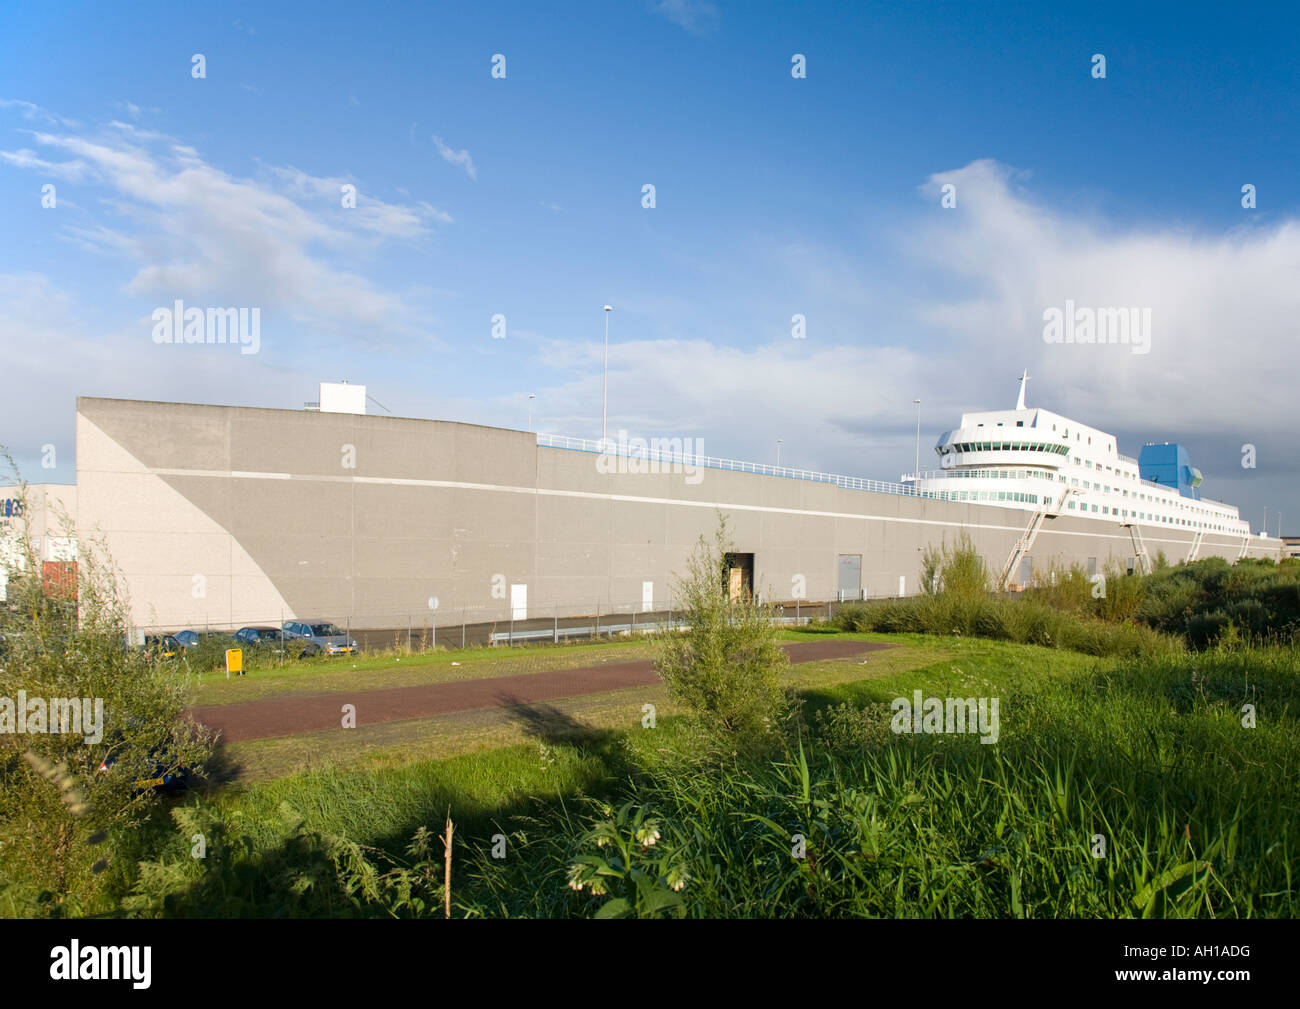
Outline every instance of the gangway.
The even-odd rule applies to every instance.
[[[1028,553],[1048,513],[1048,505],[1033,513],[1024,533],[1017,540],[998,578],[997,586],[999,591],[1005,590],[1008,581],[1023,557]]]
[[[1198,530],[1195,534],[1190,548],[1185,562],[1190,563],[1196,559],[1204,540],[1204,530]]]
[[[1065,487],[1059,497],[1050,502],[1044,510],[1046,517],[1056,517],[1064,509],[1066,501],[1072,494],[1077,493],[1077,488],[1069,487]]]
[[[1129,530],[1133,545],[1135,558],[1143,574],[1148,575],[1152,574],[1152,564],[1141,535],[1140,529],[1137,523],[1124,523],[1121,525]]]

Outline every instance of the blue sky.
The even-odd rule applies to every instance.
[[[611,303],[610,429],[700,438],[709,454],[771,461],[779,437],[785,463],[892,480],[911,467],[917,395],[926,447],[964,411],[1013,405],[1019,370],[1032,372],[1029,401],[1115,432],[1131,456],[1144,440],[1183,440],[1206,475],[1207,495],[1240,504],[1254,526],[1297,496],[1296,407],[1286,381],[1299,303],[1297,12],[1235,13],[1212,5],[786,4],[634,0],[626,3],[131,5],[9,3],[0,12],[0,336],[9,376],[1,435],[30,479],[72,482],[76,395],[301,408],[321,379],[360,382],[393,413],[524,428],[532,392],[538,430],[598,437],[604,303]],[[151,312],[180,298],[193,305],[261,308],[261,351],[153,343]],[[1046,345],[1042,311],[1064,303],[1152,308],[1151,348]],[[39,470],[43,444],[59,447],[55,470]],[[1244,443],[1257,445],[1258,469],[1240,468]],[[957,207],[939,206],[943,183],[956,185]],[[357,187],[356,209],[340,206],[341,185]],[[807,339],[791,338],[793,315],[807,317]],[[806,56],[807,78],[790,76],[794,53]],[[1241,185],[1256,186],[1257,207],[1242,208]],[[1091,76],[1093,54],[1106,56],[1106,79]],[[506,316],[506,339],[490,337],[495,314]],[[191,76],[192,54],[205,55],[206,78]],[[57,206],[41,207],[44,184],[56,185]],[[642,185],[655,185],[656,207],[642,207]],[[505,56],[505,79],[490,75],[496,53]]]

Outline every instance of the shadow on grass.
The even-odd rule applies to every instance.
[[[166,857],[141,875],[149,899],[139,912],[164,917],[386,917],[383,902],[367,895],[359,880],[385,872],[417,870],[425,892],[441,884],[442,845],[439,839],[449,809],[454,823],[453,894],[469,889],[476,859],[485,858],[497,834],[518,839],[520,831],[534,830],[556,807],[579,809],[584,798],[610,797],[635,769],[617,731],[591,727],[551,704],[525,702],[504,693],[497,700],[528,737],[550,748],[567,750],[563,777],[557,772],[555,792],[534,794],[516,783],[519,754],[483,772],[488,780],[467,778],[456,758],[431,763],[427,776],[415,783],[396,775],[386,779],[394,789],[418,787],[422,797],[411,813],[385,825],[381,836],[352,836],[351,844],[293,822],[294,814],[286,809],[282,836],[273,844],[257,844],[238,820],[224,816],[207,799],[206,790],[238,779],[240,767],[217,748],[203,786],[161,806],[149,828],[161,843],[170,835]],[[323,772],[303,795],[288,803],[300,812],[323,807],[356,784],[350,775]],[[208,850],[201,864],[187,857],[191,833],[203,832]],[[197,816],[194,827],[184,819],[185,852],[175,842],[178,823],[171,822],[173,809],[182,817]],[[422,827],[429,831],[428,847],[422,852],[410,853],[412,839]],[[133,854],[143,862],[151,845],[142,837]],[[361,856],[377,871],[358,870]],[[441,913],[429,904],[419,914]],[[374,795],[382,801],[382,786]]]
[[[504,708],[511,721],[516,723],[529,736],[549,745],[565,744],[580,747],[588,752],[612,756],[611,749],[621,734],[609,729],[599,729],[584,723],[551,704],[536,702],[524,702],[510,693],[498,692],[495,697],[499,705]]]

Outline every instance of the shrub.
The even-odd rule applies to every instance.
[[[867,632],[875,629],[873,623],[872,608],[862,604],[856,603],[839,607],[834,616],[833,625],[840,630],[848,632]]]
[[[929,596],[942,595],[963,599],[976,599],[988,596],[991,582],[989,571],[982,556],[975,547],[967,531],[962,529],[951,546],[945,541],[938,547],[931,545],[923,554],[921,577],[922,594]]]
[[[844,702],[818,711],[814,716],[814,735],[821,745],[836,753],[855,753],[864,750],[878,750],[890,741],[891,710],[889,705],[880,702],[860,708]]]
[[[1095,614],[1098,609],[1093,590],[1094,585],[1085,568],[1077,563],[1068,568],[1053,561],[1048,567],[1034,572],[1030,587],[1024,591],[1023,598],[1041,603],[1065,612]]]
[[[0,633],[6,637],[0,664],[0,697],[13,699],[23,690],[29,700],[27,713],[11,708],[11,718],[25,718],[26,733],[0,732],[0,883],[8,914],[63,916],[87,912],[102,890],[103,874],[148,814],[157,796],[133,783],[185,768],[201,774],[210,750],[206,736],[185,717],[190,683],[174,668],[150,663],[142,652],[125,647],[126,609],[115,572],[97,553],[95,544],[82,541],[75,595],[54,591],[44,581],[25,517],[16,523],[12,545],[22,558],[10,570],[6,605],[0,608]],[[47,723],[33,733],[33,699],[56,699],[74,703],[79,715],[90,717],[92,725],[54,725],[52,709],[40,717]]]
[[[1133,619],[1140,609],[1145,596],[1145,578],[1138,574],[1129,575],[1113,563],[1108,563],[1104,569],[1104,590],[1098,600],[1099,615],[1110,621],[1119,621]]]
[[[778,631],[770,609],[748,594],[733,601],[728,594],[726,558],[732,547],[722,517],[713,544],[701,537],[687,565],[687,575],[674,583],[674,595],[688,628],[683,634],[665,637],[659,644],[656,667],[672,696],[689,707],[712,745],[721,752],[764,751],[781,740],[792,713],[792,702],[780,680],[789,660],[778,644]]]

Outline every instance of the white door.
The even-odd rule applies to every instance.
[[[643,581],[642,588],[642,606],[643,612],[650,612],[653,608],[653,581]]]
[[[527,584],[511,584],[511,602],[512,620],[525,620],[527,616]]]

